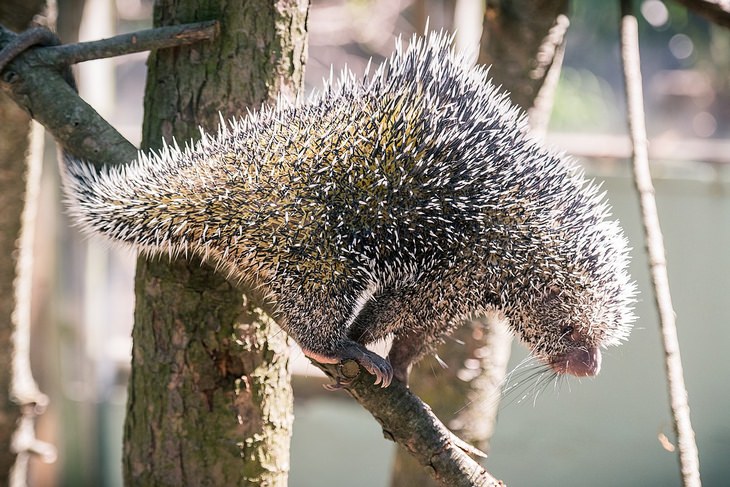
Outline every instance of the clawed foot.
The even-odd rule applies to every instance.
[[[334,384],[324,386],[329,390],[337,390],[350,385],[357,376],[357,370],[351,371],[345,369],[349,361],[355,361],[370,374],[375,376],[375,385],[379,384],[383,387],[388,387],[392,381],[393,377],[393,369],[388,361],[374,352],[355,342],[350,342],[343,346],[338,352],[336,358],[324,357],[322,355],[306,351],[304,354],[317,361],[324,363],[339,363],[341,368]]]
[[[351,351],[353,355],[342,358],[355,360],[362,367],[371,374],[375,376],[375,385],[379,384],[384,388],[389,386],[393,378],[393,369],[388,361],[374,352],[369,350],[364,347],[358,345],[356,350]]]
[[[328,391],[338,391],[343,389],[350,385],[353,382],[354,378],[347,378],[340,376],[338,376],[333,379],[335,379],[335,383],[323,384],[323,388]]]

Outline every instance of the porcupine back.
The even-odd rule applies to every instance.
[[[369,80],[357,81],[349,71],[304,102],[295,106],[282,99],[275,107],[266,106],[243,119],[221,125],[217,136],[202,135],[202,139],[188,148],[167,145],[159,152],[143,154],[129,165],[97,171],[91,164],[69,158],[65,170],[65,186],[71,213],[84,229],[149,250],[173,252],[198,251],[206,254],[224,245],[232,250],[236,245],[251,246],[261,252],[276,234],[281,239],[272,250],[274,257],[286,252],[285,248],[305,245],[306,236],[327,245],[326,238],[341,237],[338,232],[328,233],[325,224],[374,227],[383,217],[382,205],[388,202],[392,211],[422,203],[425,197],[454,192],[450,182],[462,186],[474,180],[473,169],[456,160],[464,151],[460,141],[452,140],[454,130],[464,131],[459,137],[468,140],[467,123],[476,107],[493,126],[484,128],[500,130],[495,114],[512,110],[503,95],[492,95],[493,89],[484,76],[476,76],[469,94],[455,76],[461,74],[460,60],[447,55],[449,38],[434,35],[427,44],[418,39],[416,49],[398,53]],[[438,157],[454,157],[454,168],[445,167]],[[459,100],[478,94],[481,87],[483,100]],[[401,198],[392,198],[402,186]],[[343,242],[333,242],[332,247],[342,247]]]
[[[627,246],[618,225],[608,219],[608,208],[598,190],[567,160],[539,146],[527,136],[524,118],[491,83],[484,68],[469,68],[462,56],[451,54],[449,37],[433,33],[425,39],[413,39],[406,51],[400,48],[372,75],[358,81],[349,71],[307,100],[291,104],[283,100],[221,127],[217,136],[206,136],[186,149],[167,146],[159,153],[144,155],[128,166],[97,172],[86,163],[70,160],[66,167],[66,191],[72,214],[83,228],[148,251],[194,252],[210,259],[233,275],[263,283],[279,298],[289,286],[305,294],[325,288],[337,296],[333,318],[350,327],[372,298],[387,288],[425,279],[444,281],[445,287],[464,293],[464,285],[454,285],[457,274],[468,275],[467,285],[479,281],[480,288],[461,296],[441,296],[454,302],[440,307],[432,300],[416,300],[402,312],[426,305],[439,310],[427,316],[438,328],[471,311],[496,306],[510,318],[513,328],[532,348],[548,350],[557,337],[533,326],[535,310],[555,291],[566,297],[564,307],[583,306],[576,314],[597,315],[595,303],[600,300],[601,316],[585,316],[599,321],[600,345],[614,344],[627,336],[632,317],[629,305],[635,292],[626,272]],[[393,323],[371,337],[393,331]]]

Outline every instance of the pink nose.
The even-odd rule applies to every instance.
[[[556,372],[563,374],[569,374],[580,377],[594,376],[599,373],[601,365],[601,351],[596,347],[588,348],[576,348],[550,361],[551,368]]]

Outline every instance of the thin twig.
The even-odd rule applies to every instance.
[[[621,0],[621,48],[627,103],[629,129],[633,147],[633,156],[632,163],[636,188],[639,194],[652,282],[654,289],[656,305],[658,310],[665,354],[665,362],[671,406],[678,443],[679,459],[683,485],[687,487],[701,486],[698,453],[693,430],[690,421],[688,400],[683,374],[678,340],[666,266],[663,239],[659,222],[651,175],[649,169],[647,139],[644,117],[638,39],[638,22],[631,12],[631,0]]]
[[[211,39],[218,35],[219,27],[218,21],[200,22],[155,28],[114,36],[107,39],[48,47],[44,48],[48,60],[57,65],[66,64],[73,64],[86,61],[157,49],[174,47]]]
[[[10,36],[10,43],[6,46],[0,45],[2,52],[0,56],[0,72],[4,69],[5,65],[32,46],[44,46],[36,48],[34,53],[43,65],[64,66],[86,61],[111,57],[144,51],[174,47],[212,39],[219,34],[219,22],[214,20],[149,29],[120,35],[101,40],[60,45],[56,36],[50,30],[40,27],[28,30],[16,36]]]

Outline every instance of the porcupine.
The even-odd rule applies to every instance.
[[[394,53],[379,69],[358,79],[348,71],[303,102],[281,101],[221,126],[216,137],[207,135],[183,149],[167,146],[158,153],[143,155],[126,167],[98,171],[86,163],[67,157],[63,176],[71,214],[83,228],[146,252],[195,253],[236,278],[258,284],[274,304],[276,319],[309,357],[328,364],[353,358],[385,388],[394,376],[405,383],[412,364],[435,348],[458,323],[474,313],[495,312],[506,318],[512,331],[554,372],[588,377],[599,372],[602,348],[623,341],[631,329],[634,286],[627,272],[627,244],[618,223],[611,220],[605,198],[571,161],[543,147],[528,136],[524,116],[489,79],[486,68],[470,67],[462,55],[451,53],[449,35],[431,34],[424,38],[413,38],[405,50],[399,42]],[[386,360],[364,346],[390,336],[394,339]]]

